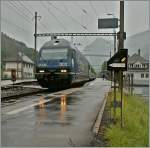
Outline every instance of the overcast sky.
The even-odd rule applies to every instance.
[[[60,1],[10,1],[2,1],[1,4],[2,11],[1,18],[1,31],[4,32],[13,38],[17,40],[22,41],[29,47],[34,47],[34,15],[35,11],[37,11],[39,16],[41,16],[40,20],[38,20],[38,33],[47,32],[112,32],[112,29],[102,30],[98,29],[97,24],[97,18],[104,18],[113,17],[106,14],[111,12],[115,17],[119,17],[119,1]],[[149,29],[149,1],[125,1],[125,30],[127,33],[127,37],[135,34]],[[76,38],[76,41],[82,43],[83,47],[89,43],[93,41],[94,37],[84,37],[80,38]],[[49,40],[49,38],[38,38],[38,50],[45,41]],[[105,38],[110,40],[110,37]]]

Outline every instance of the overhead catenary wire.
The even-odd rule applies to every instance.
[[[23,17],[26,22],[30,24],[31,22],[30,23],[31,20],[27,18],[26,14],[24,14],[21,12],[20,11],[18,8],[13,2],[9,1],[8,4],[15,12],[16,13],[22,18]]]
[[[31,17],[29,17],[26,13],[26,15],[30,20],[32,23],[33,19],[30,18],[33,18],[33,14],[35,14],[31,12],[30,9],[27,8],[23,5],[25,4],[23,4],[19,1],[17,1],[16,4],[19,4],[25,9],[23,10],[26,10],[29,14],[30,12]],[[40,25],[41,30],[45,31],[43,30],[45,29],[46,31],[45,27],[46,28],[48,27],[44,24],[40,23],[41,27]],[[20,12],[21,10],[22,9],[19,10]],[[19,7],[17,8],[19,9]],[[19,3],[19,2],[20,2],[21,3]],[[18,5],[18,6],[19,6],[20,5]],[[24,13],[25,13],[25,12],[24,11]],[[42,26],[43,26],[43,27],[42,28]]]
[[[78,8],[79,6],[79,9],[81,9],[82,14],[87,15],[84,17],[88,17],[87,12],[88,11],[84,8],[82,8],[77,2],[75,3]],[[77,23],[87,32],[89,32],[88,28],[84,23],[84,26],[82,21],[81,24],[78,20],[76,23]],[[68,8],[67,8],[65,4],[63,2],[64,8],[67,10],[65,11],[69,13],[67,14],[71,14]],[[79,38],[75,41],[80,42],[78,40]],[[72,20],[72,16],[71,15],[68,17],[71,17]],[[74,19],[73,17],[73,20],[74,21],[77,21],[75,20]],[[86,39],[90,37],[88,37],[84,39],[88,40]],[[82,19],[81,18],[81,20],[82,20]],[[87,40],[87,42],[88,42],[88,41]]]
[[[51,11],[50,10],[44,3],[45,2],[40,1],[40,2],[42,5],[48,12],[51,16],[53,16],[60,26],[66,31],[67,30],[63,23],[59,20],[55,14]]]
[[[83,25],[76,19],[72,16],[68,9],[65,5],[64,3],[63,5],[66,11],[64,11],[60,9],[53,4],[51,2],[47,1],[49,4],[50,5],[60,12],[62,14],[65,16],[69,16],[67,17],[69,18],[81,27],[83,28],[81,29],[87,30],[87,27]]]
[[[25,6],[21,1],[17,1],[26,11],[27,9],[27,12],[31,15],[33,15],[32,11]]]
[[[43,30],[44,31],[44,29],[46,30],[48,30],[49,28],[47,26],[50,26],[46,24],[43,24],[40,20],[38,24],[41,25],[40,28],[43,27],[41,30]],[[35,13],[36,10],[34,11],[34,13],[32,13],[31,11],[29,12],[32,15],[32,20],[33,20],[33,15]],[[31,10],[34,10],[33,7],[31,7],[31,5],[30,6],[28,5],[28,8],[30,7],[31,8]],[[30,9],[27,9],[30,10]],[[43,28],[44,28],[44,29]]]
[[[1,17],[1,19],[7,23],[7,24],[15,26],[16,28],[22,30],[24,32],[29,32],[29,30],[27,30],[22,27],[21,27],[18,25],[14,23],[13,23],[5,18]]]
[[[77,0],[75,4],[78,5],[76,6],[80,8],[83,13],[87,15],[88,14],[87,10],[81,7],[78,3],[78,2]]]
[[[94,6],[93,5],[91,0],[89,2],[89,3],[96,17],[97,18],[98,18],[98,14]]]
[[[41,30],[46,31],[48,30],[48,27],[47,26],[50,26],[48,25],[46,26],[46,24],[43,24],[40,20],[38,24],[40,25],[39,28],[41,28],[37,30]],[[28,9],[30,12],[29,12],[32,17],[32,23],[34,19],[35,19],[32,12],[31,13],[30,9],[35,13],[36,9],[35,11],[31,5],[27,5],[27,4],[25,5],[29,8]],[[44,41],[46,40],[44,39],[39,39]],[[50,40],[48,37],[45,39]],[[24,4],[23,3],[23,5],[24,5]],[[40,17],[39,16],[39,18],[40,18]]]
[[[6,6],[10,8],[11,8],[11,10],[15,12],[15,13],[21,17],[21,19],[28,23],[30,26],[33,21],[33,20],[30,18],[34,16],[29,17],[26,13],[25,15],[25,11],[24,13],[21,9],[18,9],[21,7],[17,7],[20,5],[15,5],[17,4],[13,2],[15,1],[11,2],[10,1],[6,3],[8,4]],[[20,30],[22,28],[22,32],[23,31],[26,33],[28,31],[23,28],[22,27],[22,26],[20,27],[20,25],[16,25],[13,23],[5,19],[5,23],[6,22],[15,26],[19,26],[17,27],[19,28],[15,27],[18,29],[20,28]],[[41,26],[39,27],[43,30],[44,27],[41,28]],[[30,32],[29,30],[28,32]]]
[[[28,14],[29,12],[32,17],[33,15],[33,13],[29,10],[31,9],[29,9],[25,6],[23,6],[25,5],[21,3],[23,2],[18,1],[18,2],[23,8],[27,10]],[[48,29],[46,25],[40,22],[40,23],[44,28]]]
[[[30,17],[23,11],[21,11],[23,10],[18,8],[20,8],[18,4],[22,4],[17,2],[20,2],[18,1],[15,1],[11,2],[11,5],[14,6],[15,10],[17,13],[18,14],[19,14],[23,17],[24,17],[25,20],[29,22],[27,23],[31,24],[32,21],[33,23],[33,18],[32,20],[33,16],[32,12],[28,9],[26,7],[26,11],[28,11],[30,13],[31,17]],[[45,27],[46,28],[48,27],[44,25],[45,24],[40,23],[41,26],[38,26],[42,29],[39,29],[44,31]],[[25,6],[23,4],[20,6],[24,7],[25,10]],[[17,3],[14,3],[15,2]],[[18,6],[18,7],[17,8],[17,6]],[[43,26],[43,27],[42,28],[42,26]]]

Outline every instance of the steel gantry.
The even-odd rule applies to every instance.
[[[39,34],[34,34],[34,36],[39,37],[55,36],[116,36],[116,33],[37,33]]]

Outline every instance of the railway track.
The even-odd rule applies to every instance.
[[[72,88],[56,91],[56,90],[52,92],[48,91],[49,90],[44,90],[33,92],[28,93],[24,95],[25,94],[19,95],[16,97],[16,95],[2,99],[2,107],[12,106],[13,105],[17,103],[26,102],[31,102],[28,104],[32,103],[31,104],[33,103],[34,104],[35,107],[35,104],[38,105],[41,103],[43,104],[44,103],[49,102],[53,102],[53,100],[55,101],[56,99],[62,96],[65,96],[77,91],[81,89],[81,87],[75,87],[77,88]],[[42,96],[42,100],[46,100],[44,101],[40,101],[40,100]],[[36,102],[38,103],[34,103],[32,102]],[[28,99],[29,98],[31,99]],[[32,108],[32,105],[31,106]]]
[[[52,90],[50,92],[47,88],[43,88],[40,86],[39,85],[37,81],[26,81],[22,82],[18,82],[13,85],[14,84],[2,85],[1,88],[1,100],[2,102],[6,100],[7,102],[7,100],[21,97],[35,94],[43,92],[47,92],[51,93],[53,92],[60,91],[62,90]],[[74,87],[79,87],[83,85],[84,84],[79,84],[77,85],[72,86]]]
[[[8,85],[4,87],[1,87],[1,97],[2,107],[8,106],[13,104],[27,100],[26,97],[29,98],[29,97],[33,98],[33,97],[37,98],[37,97],[39,98],[41,96],[45,96],[45,98],[48,94],[48,96],[52,96],[56,97],[58,96],[60,97],[62,95],[67,95],[79,89],[80,87],[81,89],[81,86],[75,87],[75,86],[71,88],[62,90],[53,90],[49,91],[48,89],[42,88],[40,86],[36,85],[13,85],[15,86],[11,85]]]
[[[16,98],[28,95],[34,94],[40,92],[46,91],[46,89],[43,89],[39,87],[37,87],[37,85],[28,86],[20,84],[21,85],[6,85],[1,87],[1,100],[3,101],[7,99]]]

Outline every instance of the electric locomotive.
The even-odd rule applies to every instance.
[[[82,83],[90,80],[95,78],[95,73],[88,61],[74,45],[68,41],[64,39],[53,39],[53,40],[46,42],[41,48],[39,52],[39,57],[36,63],[36,71],[35,75],[40,85],[43,87],[51,89],[52,88],[65,88],[77,83]]]

